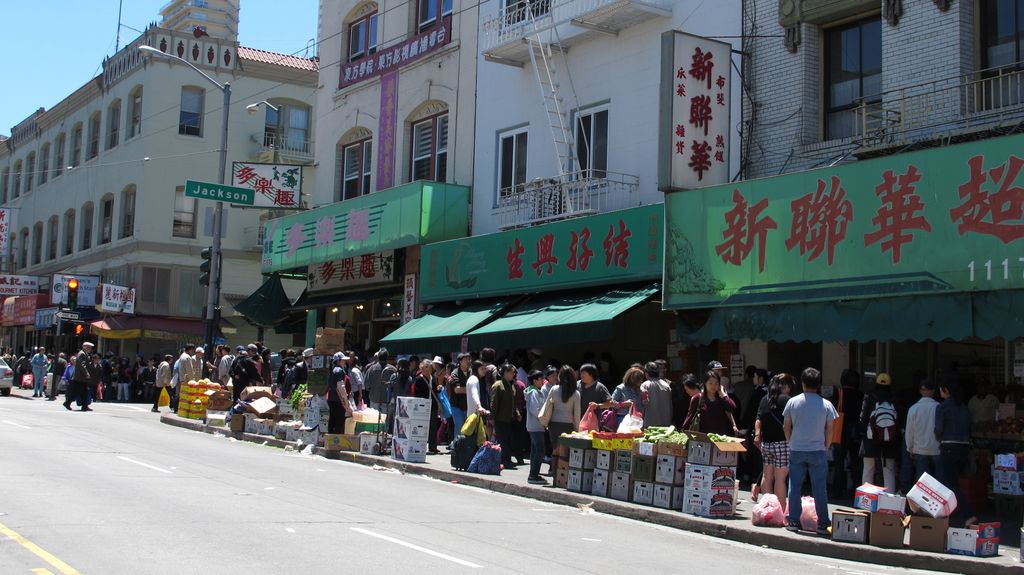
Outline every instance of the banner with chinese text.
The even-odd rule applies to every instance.
[[[932,293],[943,293],[1024,288],[1024,179],[1021,175],[1024,136],[1017,135],[850,163],[845,165],[666,195],[666,262],[663,305],[667,309],[702,308],[729,305],[770,304]]]
[[[426,245],[421,250],[420,302],[448,301],[520,293],[540,292],[576,287],[611,284],[661,278],[664,248],[663,204],[657,204],[520,229]]]
[[[0,208],[0,257],[6,257],[10,255],[11,246],[10,237],[12,210],[11,208]]]
[[[729,152],[731,89],[731,44],[675,31],[668,31],[662,34],[662,60],[659,133],[659,190],[666,191],[688,189],[721,184],[729,181]]]
[[[32,295],[38,293],[39,289],[38,280],[38,276],[10,275],[0,275],[0,296],[11,296]]]
[[[298,165],[233,162],[231,186],[252,189],[255,193],[255,202],[252,207],[261,208],[294,209],[301,209],[302,166]]]
[[[390,250],[385,252],[365,254],[336,260],[332,260],[310,267],[307,285],[307,291],[311,293],[343,289],[395,282],[396,270],[395,252]]]
[[[452,24],[452,16],[444,16],[439,24],[394,45],[382,48],[366,57],[341,65],[339,89],[376,77],[418,60],[448,44],[451,40]]]
[[[131,314],[135,314],[135,309],[136,289],[112,284],[101,284],[102,297],[101,310],[107,312],[111,312]]]

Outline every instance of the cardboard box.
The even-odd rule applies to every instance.
[[[377,435],[373,434],[364,433],[358,435],[359,439],[359,451],[361,454],[374,455],[374,450],[377,443]]]
[[[263,417],[276,414],[277,406],[276,402],[274,399],[266,397],[260,397],[249,404],[246,410],[250,413],[253,413]]]
[[[426,461],[427,441],[422,441],[402,439],[394,439],[392,449],[392,459],[413,463],[423,463]]]
[[[261,397],[267,397],[276,402],[276,398],[273,394],[271,387],[267,386],[250,386],[243,389],[240,393],[239,398],[246,401],[254,401]]]
[[[401,439],[410,439],[420,441],[424,441],[428,440],[429,432],[429,423],[425,422],[418,422],[414,420],[399,419],[396,423],[396,438]]]
[[[302,428],[290,427],[287,430],[286,441],[293,442],[298,442],[302,436]]]
[[[699,488],[728,488],[733,486],[737,478],[737,471],[736,467],[717,466],[709,466],[693,465],[686,462],[684,474],[684,485]]]
[[[992,478],[992,489],[994,494],[1019,495],[1024,494],[1021,483],[1024,477],[1024,473],[1013,471],[1005,470],[994,466],[991,470]]]
[[[565,447],[565,449],[574,448],[593,449],[594,447],[592,438],[568,437],[563,436],[559,438],[559,445]]]
[[[300,429],[298,433],[297,441],[303,445],[310,445],[314,446],[318,445],[320,438],[320,431],[315,428],[313,429]]]
[[[209,397],[208,408],[216,411],[227,411],[231,409],[233,400],[231,392],[222,390],[218,391],[214,391]]]
[[[638,441],[634,441],[633,446],[633,451],[634,455],[641,455],[653,457],[655,456],[655,449],[656,445],[654,442]]]
[[[699,465],[731,466],[735,467],[738,463],[738,454],[747,451],[740,442],[725,441],[715,442],[710,440],[706,434],[695,432],[685,432],[689,437],[687,448],[687,462]]]
[[[653,483],[655,472],[655,460],[653,456],[635,455],[633,457],[632,470],[631,474],[634,481],[640,482]]]
[[[611,498],[622,501],[629,501],[632,494],[632,490],[633,486],[632,479],[628,473],[615,472],[611,476],[611,484],[609,490],[609,494]]]
[[[258,432],[257,418],[256,414],[252,413],[245,413],[244,416],[244,433],[255,434]]]
[[[855,543],[867,543],[870,523],[871,514],[865,511],[837,509],[832,514],[832,536],[833,540]]]
[[[632,472],[632,467],[633,455],[631,450],[615,450],[614,453],[613,466],[614,464],[613,470],[617,473],[624,473],[628,474]]]
[[[315,336],[314,351],[319,354],[332,354],[345,348],[345,329],[341,328],[325,328],[319,327],[316,331]]]
[[[936,518],[921,516],[913,516],[909,518],[910,532],[909,547],[914,550],[941,553],[946,550],[946,541],[949,517]]]
[[[872,513],[868,534],[870,544],[875,546],[889,548],[903,548],[905,535],[905,527],[903,518],[892,514]]]
[[[957,503],[956,498],[952,491],[927,473],[923,473],[914,486],[907,494],[907,499],[914,503],[917,507],[932,517],[948,517],[956,509]],[[942,539],[944,548],[945,530],[943,530]]]
[[[654,506],[667,509],[681,509],[684,492],[684,488],[679,486],[660,484],[654,484],[653,503]]]
[[[878,498],[880,494],[885,493],[885,488],[868,483],[864,483],[855,490],[854,502],[853,505],[855,509],[864,510],[870,512],[876,512],[878,509]]]
[[[557,463],[554,480],[554,486],[560,488],[566,488],[567,486],[569,468],[567,459],[559,459]]]
[[[270,418],[256,418],[257,429],[256,434],[264,436],[274,436],[274,429],[275,421]]]
[[[324,434],[324,448],[328,451],[351,451],[355,452],[360,450],[360,437],[355,435],[333,434]]]
[[[208,410],[206,414],[206,425],[214,427],[222,427],[226,425],[227,419],[227,413],[223,411],[212,411]]]
[[[609,484],[610,475],[610,471],[603,469],[597,469],[593,470],[591,495],[603,497],[608,497],[610,482]]]
[[[700,492],[684,491],[684,496],[681,511],[685,513],[706,517],[710,516],[710,496]]]
[[[295,415],[295,411],[291,403],[289,398],[275,398],[278,409],[278,414],[282,416],[291,416]]]
[[[633,494],[632,502],[645,505],[652,505],[653,503],[654,484],[649,482],[641,481],[634,481]]]
[[[682,485],[685,480],[685,460],[671,455],[657,455],[655,461],[655,482],[670,485]]]
[[[737,501],[738,487],[735,483],[731,488],[712,488],[711,494],[710,511],[710,517],[732,517],[735,513]]]
[[[568,470],[567,483],[566,488],[571,491],[587,493],[590,493],[593,488],[593,482],[594,472],[586,470],[576,469],[570,467]]]
[[[1000,532],[1001,523],[983,523],[975,525],[968,529],[950,528],[947,533],[946,549],[948,553],[980,557],[990,557],[998,555]]]
[[[614,457],[613,452],[609,450],[596,450],[595,469],[611,470]]]
[[[686,460],[688,456],[688,450],[686,445],[675,443],[657,442],[655,450],[655,455],[667,455],[672,456]]]
[[[878,495],[877,504],[877,513],[883,514],[894,515],[901,518],[905,516],[906,512],[906,498],[902,496],[888,493],[883,493]]]
[[[582,469],[587,470],[592,470],[596,468],[597,451],[593,449],[573,448],[569,448],[569,464],[570,468]]]
[[[230,427],[230,431],[234,433],[242,433],[245,431],[245,427],[246,423],[245,414],[233,414],[229,421]]]
[[[997,454],[995,457],[995,461],[994,468],[1007,471],[1018,471],[1018,463],[1016,454],[1012,453],[1008,454]]]
[[[402,419],[418,421],[425,421],[429,423],[430,413],[430,406],[431,400],[429,399],[410,397],[399,397],[397,400],[397,418]]]

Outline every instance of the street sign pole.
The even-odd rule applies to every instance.
[[[213,228],[213,239],[211,265],[211,276],[208,288],[206,341],[207,347],[205,357],[214,357],[213,350],[213,343],[217,321],[221,283],[222,263],[221,234],[222,236],[223,201],[216,201],[215,206]],[[219,183],[223,186],[226,181],[228,136],[229,130],[229,111],[231,96],[230,83],[225,83],[222,88],[223,94],[223,107],[220,150],[219,157]],[[253,204],[255,195],[253,191]]]

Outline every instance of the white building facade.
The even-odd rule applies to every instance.
[[[48,110],[41,110],[12,129],[12,137],[0,144],[0,203],[14,211],[5,273],[40,276],[45,284],[53,272],[99,276],[102,282],[137,288],[136,315],[152,322],[147,330],[167,334],[165,338],[128,339],[103,345],[126,354],[172,351],[184,340],[202,341],[201,318],[207,289],[199,284],[200,251],[212,243],[212,203],[184,196],[185,179],[217,182],[223,93],[184,64],[146,55],[138,47],[145,44],[183,58],[232,89],[228,151],[229,182],[232,161],[304,164],[304,192],[313,189],[314,113],[317,61],[238,46],[236,41],[153,27],[103,63],[103,73]],[[222,329],[227,340],[253,341],[257,332],[230,308],[259,286],[260,221],[266,219],[266,210],[228,208],[223,238]],[[9,328],[5,344],[17,347],[45,341],[50,330],[27,325]],[[291,337],[267,333],[267,344],[291,345]],[[267,101],[279,110],[260,105],[253,114],[245,112],[248,105]]]

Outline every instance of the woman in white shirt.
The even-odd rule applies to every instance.
[[[479,374],[484,364],[480,361],[473,361],[471,365],[470,376],[467,380],[466,388],[467,408],[467,414],[478,413],[482,415],[488,414],[486,410],[482,409],[480,401],[480,381]]]

